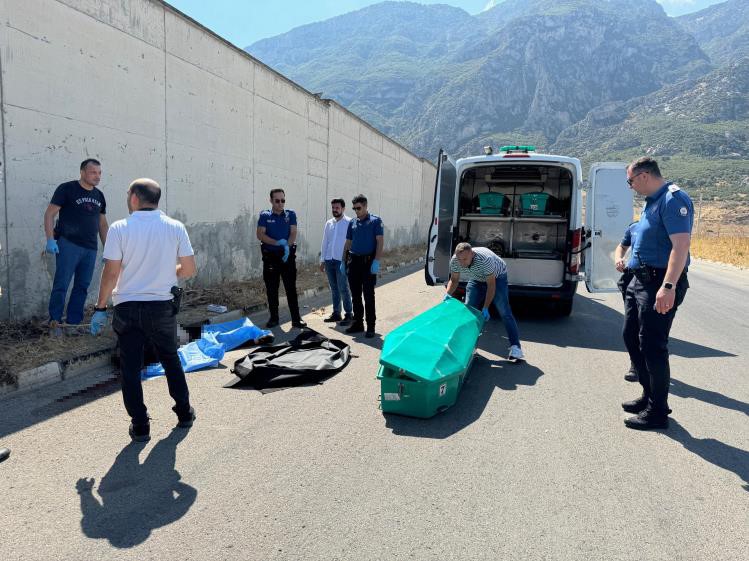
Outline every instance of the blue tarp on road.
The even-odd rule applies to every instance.
[[[209,324],[203,327],[201,339],[189,343],[180,347],[178,352],[184,371],[189,372],[218,366],[226,351],[234,349],[249,341],[272,341],[273,335],[271,331],[258,328],[247,318],[219,324]],[[161,363],[148,365],[141,375],[143,380],[164,375],[164,370]]]

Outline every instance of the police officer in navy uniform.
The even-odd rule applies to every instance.
[[[627,252],[632,244],[632,228],[637,222],[633,222],[627,228],[620,243],[615,250],[615,264],[616,270],[622,273],[617,285],[621,293],[624,301],[626,295],[626,290],[634,275],[631,270],[627,267]],[[623,378],[627,381],[634,382],[638,381],[637,371],[633,363],[630,360],[630,366],[629,370]]]
[[[279,298],[278,294],[279,282],[283,280],[293,327],[306,328],[306,323],[301,319],[296,288],[296,278],[297,274],[295,262],[297,227],[296,213],[292,210],[285,210],[285,193],[283,189],[275,188],[270,191],[271,209],[260,212],[256,234],[261,243],[261,249],[263,264],[263,278],[265,283],[270,315],[265,327],[270,328],[279,325]]]
[[[368,212],[368,200],[362,193],[352,199],[352,207],[357,215],[349,224],[341,268],[348,267],[348,278],[351,291],[354,317],[352,324],[346,329],[346,333],[358,333],[364,331],[364,321],[366,316],[366,328],[365,337],[374,338],[376,317],[375,306],[375,286],[384,244],[384,228],[381,218]],[[362,293],[364,298],[364,304],[362,304]]]
[[[634,275],[625,292],[625,319],[623,337],[643,391],[640,398],[621,404],[624,410],[638,415],[625,420],[625,425],[630,428],[644,430],[668,427],[668,397],[670,378],[668,343],[669,332],[677,309],[684,299],[688,287],[687,272],[694,211],[691,199],[677,186],[663,179],[656,161],[644,156],[627,167],[627,182],[633,190],[647,198],[639,222],[632,227],[632,253],[628,265]]]

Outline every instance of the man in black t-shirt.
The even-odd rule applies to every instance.
[[[108,229],[105,197],[97,187],[101,178],[101,163],[94,159],[85,159],[80,166],[80,179],[58,185],[44,214],[44,226],[46,237],[45,252],[56,255],[56,271],[49,303],[50,331],[52,335],[59,335],[68,287],[74,278],[73,286],[67,307],[66,320],[68,324],[81,324],[88,289],[94,272],[98,245],[97,234],[104,245]],[[58,221],[54,222],[59,213]]]

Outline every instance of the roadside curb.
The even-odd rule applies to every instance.
[[[4,385],[0,386],[0,399],[4,399],[10,396],[17,396],[63,380],[71,379],[93,370],[108,367],[106,375],[111,375],[112,369],[111,360],[113,348],[109,348],[89,353],[61,361],[53,361],[18,373],[15,384]],[[203,323],[208,324],[222,323],[242,318],[248,315],[259,312],[267,308],[266,303],[260,303],[248,307],[236,309],[204,318]],[[327,285],[304,290],[298,295],[300,303],[312,299],[329,290]],[[384,273],[391,273],[405,267],[425,262],[425,258],[421,257],[416,260],[386,267]],[[278,298],[280,306],[287,306],[286,296]]]

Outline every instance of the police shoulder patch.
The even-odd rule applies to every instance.
[[[679,210],[679,214],[684,217],[686,217],[688,214],[688,209],[685,207],[681,207]]]

